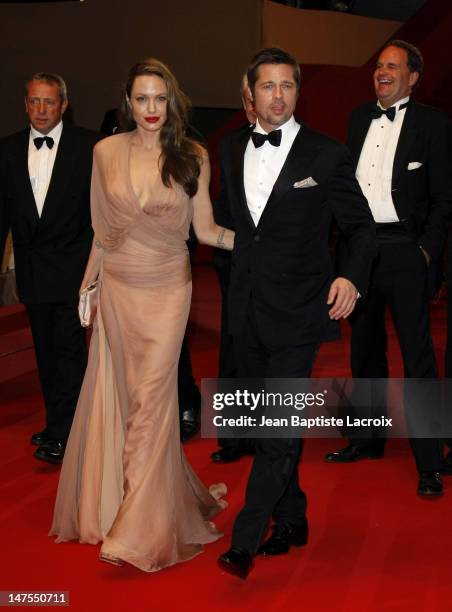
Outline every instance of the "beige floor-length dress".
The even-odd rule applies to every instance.
[[[103,541],[100,553],[121,559],[149,572],[192,558],[202,550],[202,544],[214,541],[222,535],[209,520],[227,504],[219,498],[226,492],[224,485],[215,485],[207,490],[187,463],[180,442],[177,383],[177,365],[190,307],[191,279],[189,260],[185,242],[193,213],[192,202],[178,184],[166,189],[161,180],[152,190],[152,198],[144,204],[133,190],[130,175],[130,152],[135,132],[112,136],[102,141],[95,148],[92,184],[92,213],[95,241],[83,284],[88,286],[99,273],[100,285],[99,306],[90,347],[89,361],[63,463],[50,535],[57,535],[57,542],[74,539],[93,544]]]

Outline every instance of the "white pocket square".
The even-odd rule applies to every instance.
[[[408,165],[407,169],[410,170],[412,170],[420,168],[423,164],[420,162],[409,162]]]
[[[308,178],[302,180],[294,183],[293,186],[295,188],[305,188],[317,186],[318,184],[312,177],[308,177]]]

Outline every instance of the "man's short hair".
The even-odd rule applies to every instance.
[[[53,73],[42,72],[38,72],[33,74],[30,78],[26,80],[25,84],[26,96],[28,93],[28,88],[29,84],[33,81],[37,81],[44,82],[48,84],[56,84],[59,89],[59,95],[62,103],[67,100],[67,88],[66,84],[64,80],[60,75]]]
[[[416,84],[420,81],[423,74],[424,68],[424,60],[422,54],[418,48],[410,43],[402,40],[394,39],[386,43],[382,49],[382,51],[388,47],[393,46],[398,48],[403,49],[407,52],[407,62],[410,72],[416,72],[420,75]]]
[[[252,59],[247,71],[247,77],[250,90],[254,93],[255,84],[258,78],[258,70],[261,65],[266,64],[283,64],[292,66],[293,70],[293,76],[298,90],[300,89],[301,79],[301,73],[299,64],[295,57],[278,47],[271,47],[260,50]]]

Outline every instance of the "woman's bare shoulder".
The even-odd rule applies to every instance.
[[[128,142],[130,137],[129,132],[124,132],[126,133],[121,133],[112,135],[101,140],[95,146],[94,150],[97,155],[107,155],[114,152],[118,149],[122,147]]]

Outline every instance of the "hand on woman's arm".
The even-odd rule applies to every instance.
[[[194,229],[199,242],[208,245],[229,250],[233,250],[234,240],[234,232],[218,225],[214,221],[212,205],[209,192],[210,172],[210,165],[207,153],[203,148],[200,157],[200,175],[198,181],[198,189],[197,193],[193,198],[194,211],[193,222]]]

